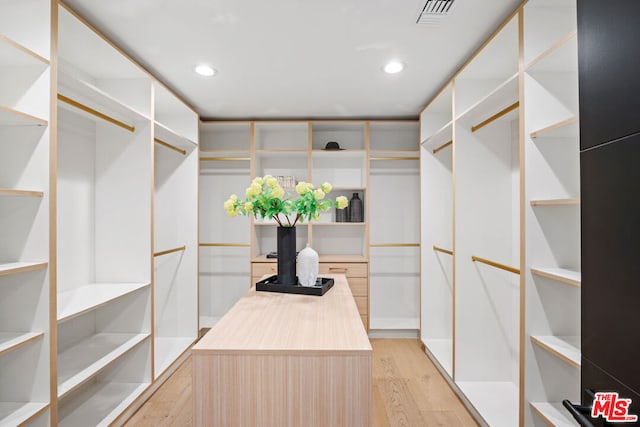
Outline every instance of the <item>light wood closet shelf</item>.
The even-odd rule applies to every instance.
[[[61,399],[109,366],[112,363],[149,337],[150,333],[136,334],[112,333],[98,333],[82,340],[58,354],[58,398]]]
[[[535,402],[531,402],[530,406],[534,412],[538,414],[549,427],[575,427],[575,423],[573,419],[566,410],[561,403]]]
[[[580,206],[580,199],[541,199],[539,200],[531,200],[530,202],[531,206]]]
[[[44,119],[31,115],[10,107],[0,105],[0,126],[48,126],[48,121]]]
[[[30,49],[8,37],[0,34],[0,58],[2,58],[3,64],[5,66],[13,66],[17,67],[24,66],[49,66],[49,60],[41,56]]]
[[[0,263],[0,276],[9,275],[27,272],[32,271],[39,270],[47,268],[48,264],[47,262],[12,262],[8,263]]]
[[[82,314],[100,307],[112,301],[144,288],[149,287],[150,283],[96,283],[87,285],[68,291],[60,292],[58,296],[58,308],[57,319],[59,323],[73,318]]]
[[[11,189],[5,188],[0,188],[0,196],[16,196],[39,197],[43,197],[45,193],[41,191],[27,190]]]
[[[581,286],[581,273],[573,270],[558,268],[531,268],[532,274],[542,277],[550,279],[563,283],[574,286],[579,287]]]
[[[14,332],[0,332],[0,356],[15,350],[35,341],[42,339],[45,335],[43,333],[33,332],[22,333]]]
[[[552,336],[536,336],[532,335],[530,338],[532,343],[572,366],[578,368],[581,366],[581,353],[578,345],[579,337]]]
[[[579,135],[579,129],[578,120],[575,116],[560,121],[535,131],[531,132],[530,137],[534,139],[537,138],[577,138]]]

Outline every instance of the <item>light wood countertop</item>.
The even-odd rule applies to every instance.
[[[372,349],[346,279],[342,274],[321,276],[334,278],[335,284],[323,297],[267,292],[256,292],[254,287],[192,348],[193,354],[258,352],[273,353],[283,352],[338,353],[344,352],[357,353],[370,353]]]

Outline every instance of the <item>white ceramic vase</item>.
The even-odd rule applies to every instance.
[[[319,258],[318,253],[307,244],[306,248],[299,252],[297,259],[298,264],[297,271],[299,283],[303,286],[315,286],[318,275],[319,267]]]

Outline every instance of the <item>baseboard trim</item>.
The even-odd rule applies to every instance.
[[[417,339],[419,336],[419,330],[415,329],[370,329],[368,335],[370,339]]]

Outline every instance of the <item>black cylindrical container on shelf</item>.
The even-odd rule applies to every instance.
[[[349,214],[349,208],[348,206],[343,209],[340,209],[336,208],[335,213],[335,221],[338,222],[349,222],[350,219]]]
[[[349,203],[349,222],[363,222],[363,201],[359,197],[358,193],[354,193]]]

